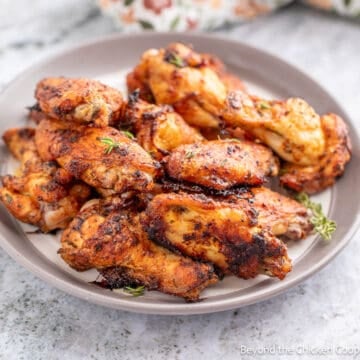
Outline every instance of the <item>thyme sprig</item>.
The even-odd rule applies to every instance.
[[[176,53],[172,51],[167,51],[165,55],[165,61],[179,68],[182,68],[186,66],[186,64],[184,60]]]
[[[125,292],[132,295],[132,296],[136,297],[144,295],[145,291],[145,286],[143,285],[139,285],[141,286],[132,287],[134,286],[125,286],[124,289]]]
[[[104,137],[99,139],[101,143],[102,143],[107,146],[104,151],[105,154],[109,154],[116,148],[120,146],[121,146],[121,144],[117,142],[110,138]]]
[[[130,139],[132,140],[135,139],[134,133],[133,135],[130,131],[124,130],[122,130],[122,133]]]
[[[115,141],[114,139],[107,137],[98,138],[98,140],[100,140],[100,142],[107,146],[104,151],[105,154],[110,154],[114,149],[119,147],[123,145],[123,144],[120,143]],[[130,139],[132,140],[136,138],[135,137],[131,132],[127,131],[122,131],[122,133]]]
[[[309,197],[306,193],[301,192],[296,195],[296,200],[302,204],[307,208],[311,210],[312,214],[310,221],[313,225],[316,232],[325,240],[330,241],[332,236],[336,229],[336,222],[332,220],[327,218],[323,212],[321,204],[311,201]]]

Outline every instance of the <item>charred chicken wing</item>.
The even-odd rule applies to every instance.
[[[322,126],[326,142],[324,154],[319,159],[317,164],[309,166],[300,166],[295,164],[287,163],[282,169],[283,174],[280,178],[280,182],[285,186],[299,192],[305,192],[309,194],[316,193],[334,184],[336,179],[343,174],[345,170],[345,166],[349,161],[351,157],[351,144],[347,127],[343,120],[338,116],[334,114],[330,114],[322,117]]]
[[[165,160],[165,164],[166,170],[169,176],[177,180],[186,181],[218,190],[222,190],[239,185],[261,185],[264,181],[266,176],[276,176],[278,171],[278,161],[270,149],[258,144],[245,141],[229,140],[216,140],[195,144],[183,145],[175,149]]]
[[[116,125],[121,113],[123,102],[122,94],[117,90],[101,83],[95,80],[80,78],[71,78],[55,77],[53,78],[45,78],[37,84],[35,95],[40,109],[44,113],[48,116],[59,120],[87,124],[91,123],[101,127],[111,125]]]
[[[135,132],[138,143],[155,158],[159,160],[175,148],[180,145],[200,142],[204,140],[200,132],[186,123],[179,114],[173,111],[172,107],[166,106],[159,106],[151,104],[139,99],[137,91],[131,95],[127,106],[124,112],[123,122],[131,126]]]
[[[119,282],[125,279],[130,283],[136,283],[144,285],[151,290],[158,290],[165,293],[182,297],[190,301],[198,300],[201,291],[206,287],[217,282],[217,278],[211,265],[194,261],[190,259],[173,253],[149,240],[139,221],[139,215],[129,210],[122,208],[122,201],[118,199],[108,199],[104,200],[93,200],[79,213],[62,235],[60,255],[70,266],[79,271],[83,271],[94,267],[104,271],[104,275],[109,274],[105,269],[110,268],[111,273],[116,272]]]
[[[285,244],[273,235],[269,226],[262,227],[257,225],[257,211],[249,204],[245,207],[243,201],[240,205],[228,201],[214,200],[203,195],[194,195],[183,193],[169,193],[155,196],[147,208],[144,222],[150,238],[195,259],[211,262],[225,273],[230,273],[245,279],[255,277],[258,273],[263,273],[283,279],[291,269],[291,262],[288,256]]]
[[[295,98],[284,101],[277,101],[271,102],[252,97],[243,92],[229,91],[217,74],[202,56],[183,44],[176,43],[169,45],[166,49],[150,50],[144,53],[140,62],[136,69],[138,76],[149,88],[158,104],[172,104],[175,109],[190,124],[200,128],[219,127],[224,121],[227,126],[242,127],[268,145],[284,159],[291,162],[303,165],[315,164],[324,151],[324,135],[321,127],[320,118],[305,101]]]
[[[54,120],[43,120],[38,126],[36,133],[36,141],[41,156],[46,160],[56,160],[58,164],[76,178],[81,180],[93,187],[102,195],[106,196],[132,190],[141,192],[150,190],[153,185],[153,178],[158,174],[158,165],[145,150],[127,136],[114,128],[108,127],[101,128],[82,126],[81,125],[68,127],[67,124]]]
[[[34,139],[34,129],[28,128],[23,128],[19,129],[11,129],[5,132],[3,138],[10,151],[17,159],[21,161],[21,166],[16,176],[8,175],[2,177],[3,186],[0,190],[0,199],[13,216],[23,222],[37,226],[44,232],[66,227],[79,210],[82,205],[88,198],[90,194],[90,190],[88,186],[82,183],[74,181],[71,175],[64,170],[59,168],[56,163],[51,161],[43,162],[40,158],[36,150]]]

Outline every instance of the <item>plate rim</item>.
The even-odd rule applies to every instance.
[[[189,304],[185,303],[151,304],[132,302],[120,297],[115,299],[106,295],[107,291],[103,293],[95,293],[90,289],[81,287],[57,276],[45,270],[39,265],[35,263],[18,250],[0,232],[0,245],[16,262],[47,283],[71,295],[96,304],[116,309],[140,313],[164,315],[189,315],[220,312],[261,302],[280,294],[304,281],[324,267],[340,253],[354,236],[360,225],[360,217],[358,212],[346,233],[331,251],[327,253],[325,257],[302,272],[290,278],[285,282],[279,282],[277,287],[258,294],[248,294],[244,299],[234,298],[218,300],[219,304],[202,302]],[[237,47],[246,48],[272,60],[291,70],[295,71],[315,86],[323,91],[341,111],[346,120],[352,135],[353,144],[354,148],[359,148],[359,135],[353,123],[347,113],[334,97],[321,84],[295,65],[267,51],[237,40],[227,38],[223,35],[215,34],[159,32],[147,32],[133,34],[115,33],[97,37],[78,44],[57,49],[53,54],[45,56],[25,69],[4,85],[0,92],[0,98],[11,87],[22,81],[22,79],[34,70],[58,58],[102,42],[127,39],[148,38],[152,37],[174,38],[170,41],[177,41],[176,38],[186,38],[190,43],[192,39],[211,41],[220,40]],[[15,227],[20,228],[15,219],[8,215]]]

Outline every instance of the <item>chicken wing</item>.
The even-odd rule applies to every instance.
[[[101,83],[97,81],[83,78],[66,78],[60,77],[58,78],[45,78],[37,84],[35,95],[41,110],[48,116],[59,120],[80,123],[91,123],[101,127],[110,125],[115,126],[121,114],[123,103],[123,99],[121,93],[117,90]]]
[[[224,84],[229,91],[246,91],[245,85],[240,78],[233,74],[227,71],[225,64],[217,57],[211,54],[202,54],[202,62],[207,65],[217,74]],[[131,93],[138,89],[140,98],[148,102],[153,103],[155,100],[150,88],[146,82],[144,81],[142,73],[137,66],[134,70],[127,74],[126,80],[127,84],[128,92]]]
[[[204,140],[200,132],[186,123],[179,114],[173,111],[171,107],[167,106],[159,106],[148,103],[140,99],[138,91],[129,96],[129,101],[122,118],[122,122],[131,126],[135,133],[138,143],[155,158],[160,160],[175,148],[180,145],[200,142]]]
[[[278,160],[273,154],[271,150],[259,144],[244,141],[230,140],[216,140],[207,142],[178,146],[165,160],[165,167],[169,176],[177,180],[186,181],[218,190],[223,190],[234,186],[243,185],[261,185],[265,180],[265,176],[276,176],[278,172]]]
[[[114,198],[103,200],[93,200],[86,205],[63,233],[61,243],[60,255],[70,266],[79,271],[83,271],[94,267],[102,271],[105,276],[114,278],[114,271],[119,282],[123,285],[134,283],[141,284],[150,290],[158,290],[165,293],[182,297],[190,301],[195,301],[199,299],[200,292],[206,287],[217,282],[217,278],[211,265],[194,261],[190,259],[173,253],[149,240],[139,221],[139,215],[128,209],[124,209],[122,200]]]
[[[206,53],[202,55],[203,62],[207,64],[218,75],[220,79],[224,84],[228,91],[241,91],[246,92],[247,90],[245,85],[243,81],[239,77],[234,74],[230,73],[227,69],[224,63],[217,57],[212,54]]]
[[[338,116],[334,114],[331,114],[321,117],[323,131],[325,135],[326,145],[325,152],[320,158],[317,164],[310,166],[301,166],[294,164],[288,163],[281,169],[283,174],[280,178],[280,183],[285,186],[298,192],[304,192],[311,194],[321,191],[334,184],[336,179],[344,173],[346,164],[350,161],[351,155],[351,142],[348,133],[347,127],[343,120]]]
[[[153,185],[153,178],[157,175],[160,165],[152,159],[150,155],[133,140],[121,132],[111,127],[98,128],[78,125],[69,127],[62,122],[54,120],[43,120],[38,126],[36,133],[36,143],[42,158],[46,160],[56,160],[59,165],[75,177],[94,187],[102,196],[107,196],[133,190],[141,192],[150,190]]]
[[[252,188],[236,197],[232,196],[227,200],[233,202],[245,209],[250,206],[256,212],[257,220],[257,225],[263,228],[269,228],[274,235],[284,238],[294,240],[304,239],[312,231],[313,227],[310,221],[310,214],[307,208],[298,202],[288,197],[264,187]]]
[[[34,139],[34,129],[28,128],[23,128],[19,129],[11,129],[5,132],[3,138],[10,151],[17,159],[21,161],[21,166],[17,173],[17,176],[7,175],[2,177],[3,186],[0,190],[0,198],[10,213],[20,221],[34,225],[38,227],[44,232],[51,231],[55,229],[64,228],[72,219],[76,214],[82,205],[88,198],[90,194],[90,190],[88,186],[80,182],[73,181],[72,176],[64,170],[59,168],[55,162],[43,162],[40,158],[36,150]]]
[[[291,261],[288,257],[286,245],[273,235],[269,226],[262,227],[257,225],[257,212],[249,202],[243,202],[239,205],[231,202],[212,199],[203,195],[198,195],[182,193],[169,193],[155,196],[146,210],[146,216],[144,220],[144,224],[151,239],[167,246],[195,259],[211,262],[225,273],[230,273],[245,279],[254,277],[260,273],[265,273],[271,276],[276,276],[282,280],[291,269]],[[247,203],[247,208],[242,206]]]
[[[324,136],[320,122],[320,118],[315,112],[304,100],[293,98],[286,101],[267,101],[250,96],[243,92],[228,91],[227,87],[202,56],[183,44],[176,43],[170,45],[165,49],[156,50],[152,49],[144,53],[140,62],[136,69],[138,76],[149,87],[157,104],[172,104],[175,109],[189,124],[202,128],[219,128],[224,121],[227,126],[236,127],[240,126],[269,146],[281,157],[287,161],[303,165],[315,164],[324,151]]]

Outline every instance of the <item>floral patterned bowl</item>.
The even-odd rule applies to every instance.
[[[115,21],[116,25],[123,30],[131,32],[133,31],[150,30],[162,31],[209,30],[217,28],[223,25],[242,22],[261,14],[267,13],[276,8],[292,1],[293,0],[97,0],[98,4],[104,13],[111,16]]]
[[[259,15],[267,13],[279,7],[296,0],[96,0],[102,11],[114,19],[116,25],[121,29],[128,32],[147,30],[166,31],[171,30],[175,31],[198,30],[211,30],[227,24],[231,24],[240,23],[255,17]],[[303,2],[321,9],[338,12],[339,14],[355,17],[360,17],[360,0],[303,0]]]

